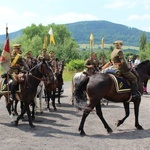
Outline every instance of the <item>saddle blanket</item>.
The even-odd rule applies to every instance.
[[[115,86],[117,93],[119,93],[130,92],[131,90],[130,84],[129,84],[127,80],[122,77],[116,76],[112,74],[109,74],[113,80],[115,84]]]

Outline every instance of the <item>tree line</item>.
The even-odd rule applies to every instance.
[[[83,69],[84,65],[84,61],[90,56],[90,48],[82,49],[81,49],[79,45],[72,36],[65,25],[61,25],[51,24],[44,26],[41,24],[37,25],[33,24],[32,25],[27,27],[23,30],[23,34],[15,39],[13,39],[10,43],[11,49],[13,44],[18,43],[22,45],[22,54],[24,57],[27,51],[32,51],[33,56],[36,57],[41,54],[43,48],[44,38],[46,35],[48,39],[47,42],[47,47],[46,47],[48,54],[52,49],[55,53],[55,57],[59,58],[61,60],[65,60],[66,66],[67,68],[71,70],[75,70],[73,69],[79,70]],[[148,43],[147,38],[145,32],[143,32],[139,40],[139,50],[135,52],[134,50],[128,49],[124,50],[126,57],[130,56],[128,55],[133,55],[133,58],[137,57],[136,56],[136,55],[140,55],[142,60],[150,59],[150,43]],[[104,56],[107,62],[110,58],[110,53],[111,53],[113,49],[113,45],[108,48],[107,48],[103,51],[102,52],[99,48],[94,50],[96,52],[99,59],[103,56]],[[50,44],[50,36],[48,32],[51,27],[53,30],[54,37],[56,44],[54,44],[56,45]]]

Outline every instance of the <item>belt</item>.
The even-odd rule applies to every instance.
[[[114,63],[114,65],[121,65],[121,63]]]
[[[20,67],[20,65],[18,64],[16,64],[11,67]]]

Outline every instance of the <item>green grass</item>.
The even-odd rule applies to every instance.
[[[71,81],[74,73],[75,73],[75,71],[71,71],[65,70],[63,72],[63,77],[64,81]]]

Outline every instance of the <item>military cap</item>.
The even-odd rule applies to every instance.
[[[120,44],[123,45],[123,41],[119,40],[116,41],[112,44],[116,45]]]
[[[31,51],[27,51],[26,54],[33,53]]]
[[[13,48],[19,48],[17,49],[21,48],[21,44],[15,44],[14,43]]]
[[[47,51],[47,49],[45,48],[41,51]]]

